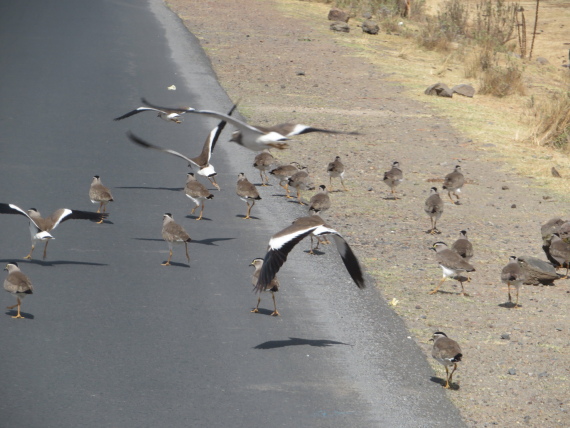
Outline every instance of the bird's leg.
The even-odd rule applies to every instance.
[[[35,243],[32,243],[32,246],[30,251],[28,255],[23,258],[26,259],[30,259],[31,261],[32,257],[32,254],[35,248]]]
[[[269,178],[266,171],[263,171],[264,175],[264,179],[262,179],[262,185],[264,186],[268,186],[269,180]]]
[[[348,191],[348,190],[345,185],[344,182],[343,178],[341,177],[340,176],[341,183],[343,187],[344,191]]]
[[[446,383],[444,387],[445,388],[449,388],[449,371],[447,366],[444,366],[446,371]]]
[[[301,201],[300,191],[301,190],[297,189],[297,199],[298,203],[302,205],[307,205]]]
[[[452,203],[455,204],[455,202],[452,198],[451,193],[452,192],[448,191],[448,196]]]
[[[452,377],[457,367],[457,365],[458,364],[454,363],[454,367],[450,374],[449,375],[448,384],[449,386],[447,387],[451,388],[452,386]]]
[[[329,176],[329,185],[331,193],[333,191],[332,180],[332,176]]]
[[[100,205],[98,211],[97,209],[97,213],[100,213],[102,209],[102,212],[105,212],[105,206],[103,202],[100,202]],[[98,224],[102,224],[104,220],[102,217],[101,220],[96,223]]]
[[[46,240],[45,247],[44,245],[43,260],[47,259],[46,258],[47,246],[48,246],[49,240]]]
[[[276,302],[274,293],[272,291],[272,297],[274,305],[274,312],[270,315],[273,316],[278,316],[280,315],[276,307]]]
[[[267,143],[268,146],[275,148],[279,150],[287,149],[288,145],[287,143],[280,143],[274,142],[276,143]]]
[[[518,303],[519,297],[519,287],[516,287],[516,300],[514,308],[518,308],[519,307]]]
[[[259,312],[258,308],[261,300],[261,298],[259,295],[257,303],[256,308],[255,307],[252,311],[251,309],[251,313],[257,313]]]
[[[461,296],[468,296],[467,292],[466,294],[465,292],[463,284],[463,281],[460,281],[461,287]]]
[[[164,263],[163,263],[160,265],[166,266],[170,266],[170,261],[173,253],[171,248],[169,251],[169,255],[168,260]]]
[[[201,220],[203,215],[204,206],[204,202],[202,202],[201,207],[201,209],[200,214],[198,218],[195,219],[197,220]]]
[[[195,205],[195,206],[191,211],[190,213],[192,216],[199,205]]]
[[[185,246],[186,256],[188,263],[190,263],[190,259],[188,251],[188,246],[187,242],[184,242]]]
[[[9,306],[5,307],[10,310],[11,310],[18,306],[18,304],[14,304],[16,305]]]
[[[511,295],[510,292],[510,282],[507,282],[508,288],[508,302],[511,303],[512,301]]]
[[[219,191],[221,190],[219,185],[217,183],[215,179],[215,177],[208,177],[208,178],[214,187]]]
[[[446,279],[445,275],[443,278],[437,286],[431,291],[427,294],[435,294],[439,289],[443,283]]]
[[[20,312],[21,302],[19,298],[17,298],[17,302],[18,302],[16,306],[17,306],[17,314],[16,316],[12,316],[12,318],[24,318],[21,314]]]
[[[285,183],[285,186],[287,187],[284,187],[286,191],[286,198],[292,199],[293,198],[290,194],[289,187],[288,183]]]

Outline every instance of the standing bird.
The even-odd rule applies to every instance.
[[[278,316],[280,315],[276,307],[276,302],[274,293],[279,291],[279,282],[275,276],[265,290],[271,292],[272,297],[274,305],[274,311],[270,316]],[[257,284],[259,276],[264,260],[261,258],[255,258],[249,265],[256,267],[252,277],[252,285],[255,287]],[[261,300],[261,294],[258,297],[256,308],[251,311],[253,313],[257,313],[259,312],[258,308]]]
[[[322,211],[325,211],[329,209],[331,205],[331,200],[327,189],[325,185],[320,185],[319,190],[316,194],[311,197],[309,204],[309,212],[312,214],[318,214]]]
[[[452,377],[457,367],[457,363],[461,361],[462,355],[459,345],[453,340],[448,338],[445,333],[439,331],[434,333],[430,341],[433,341],[432,353],[432,357],[445,367],[446,373],[446,383],[444,388],[448,389],[451,388],[452,382]],[[448,367],[452,367],[453,365],[453,369],[450,374]]]
[[[442,188],[448,192],[448,195],[452,203],[459,205],[460,204],[459,199],[460,198],[459,193],[461,193],[461,189],[465,183],[465,179],[461,171],[461,166],[456,165],[454,171],[446,175],[444,181]],[[452,192],[458,200],[454,202],[451,196]]]
[[[430,218],[431,222],[431,229],[426,232],[432,234],[437,234],[442,233],[436,228],[437,222],[442,214],[444,209],[444,205],[443,201],[440,196],[436,187],[432,187],[430,190],[430,196],[425,200],[424,210]]]
[[[516,289],[516,300],[514,308],[518,308],[519,292],[520,287],[526,278],[526,276],[522,268],[519,264],[518,258],[515,256],[510,256],[509,261],[507,265],[503,267],[501,274],[501,281],[507,285],[508,289],[508,302],[511,303],[512,301],[510,290],[510,286],[513,285]]]
[[[468,263],[473,256],[473,248],[472,244],[468,239],[466,230],[461,230],[459,233],[459,237],[452,245],[451,250],[455,252],[461,256],[465,260],[466,260]]]
[[[184,243],[185,247],[187,261],[190,263],[190,258],[188,252],[188,243],[192,240],[184,228],[175,222],[171,213],[166,213],[163,215],[162,238],[168,243],[169,249],[169,255],[168,260],[161,265],[165,266],[170,266],[170,261],[173,254],[173,244],[179,244]]]
[[[550,254],[554,260],[559,264],[554,267],[558,269],[566,266],[566,274],[560,279],[564,279],[568,278],[568,274],[570,263],[570,244],[563,241],[560,237],[558,233],[554,233],[551,238],[551,242],[549,250]]]
[[[388,171],[384,173],[384,177],[383,179],[384,183],[390,187],[392,195],[394,200],[398,199],[395,192],[395,188],[403,181],[403,173],[401,169],[398,161],[394,161],[392,164],[392,168]]]
[[[114,201],[113,197],[110,191],[107,187],[103,185],[99,176],[95,175],[91,183],[89,191],[89,198],[93,204],[99,203],[99,207],[96,213],[106,212],[106,205],[110,202]],[[102,223],[104,219],[102,219],[97,223]]]
[[[295,173],[290,177],[288,181],[288,185],[296,189],[296,195],[298,203],[302,205],[306,205],[301,201],[300,190],[313,190],[314,186],[312,181],[309,175],[307,166],[303,168]]]
[[[550,250],[552,235],[559,232],[562,225],[568,222],[567,221],[557,217],[548,220],[548,221],[541,225],[541,234],[543,242],[542,248],[548,260],[555,266],[559,265],[558,261],[550,254]]]
[[[196,178],[193,173],[188,173],[184,191],[187,197],[193,201],[195,205],[189,214],[194,214],[197,207],[201,205],[200,215],[195,220],[201,220],[203,215],[204,205],[204,201],[207,199],[213,199],[214,195],[210,193],[210,192],[202,183],[198,182]]]
[[[187,161],[189,167],[196,166],[198,169],[198,174],[205,177],[220,191],[220,187],[215,180],[216,173],[214,166],[210,163],[211,157],[218,139],[226,125],[226,121],[221,121],[218,125],[211,130],[203,145],[202,151],[198,156],[190,158],[176,151],[170,149],[166,149],[152,144],[136,136],[130,132],[127,133],[128,138],[133,142],[145,148],[148,148],[164,152],[183,159]],[[228,114],[231,115],[236,107],[236,105],[234,105]]]
[[[269,181],[267,174],[267,172],[276,161],[272,154],[267,149],[256,155],[254,159],[253,166],[254,167],[259,170],[261,179],[261,186],[267,186]]]
[[[447,278],[454,278],[460,282],[461,286],[461,295],[466,295],[463,285],[464,280],[470,280],[460,275],[462,272],[474,272],[475,268],[454,251],[450,250],[444,242],[437,242],[430,248],[436,252],[436,259],[443,272],[443,277],[440,283],[428,294],[435,294]]]
[[[104,219],[108,217],[108,213],[97,213],[64,208],[57,210],[48,217],[42,218],[39,212],[34,208],[29,209],[27,212],[13,204],[0,203],[0,214],[17,214],[25,216],[29,219],[29,228],[31,236],[32,244],[30,252],[24,259],[31,259],[37,240],[45,241],[43,256],[44,261],[46,257],[47,247],[50,239],[56,239],[49,233],[54,229],[62,222],[72,219],[79,219],[96,221],[100,223]]]
[[[180,124],[182,115],[186,113],[189,107],[183,107],[172,109],[161,107],[158,108],[152,107],[148,106],[142,106],[123,115],[112,120],[119,121],[137,114],[142,112],[151,111],[157,112],[159,117],[164,120],[168,122],[172,122]],[[142,100],[143,104],[147,104],[146,100],[143,97]]]
[[[286,190],[286,198],[292,198],[290,195],[288,181],[290,177],[301,169],[301,166],[296,162],[292,162],[291,164],[278,166],[270,171],[269,173],[279,179],[279,185]],[[285,183],[285,185],[282,184]]]
[[[15,263],[8,263],[4,270],[8,271],[8,275],[4,282],[4,289],[8,292],[15,296],[17,300],[17,305],[9,306],[6,308],[11,310],[17,307],[17,315],[11,318],[25,318],[20,314],[21,301],[27,294],[33,294],[33,287],[29,278],[19,269],[18,264],[14,262]]]
[[[348,272],[358,288],[363,289],[366,285],[363,277],[363,273],[357,258],[348,244],[338,231],[332,229],[319,215],[297,218],[292,224],[271,237],[268,247],[255,289],[256,292],[261,292],[267,289],[283,264],[284,264],[290,251],[303,239],[312,233],[316,236],[327,235],[332,235],[342,260]]]
[[[344,182],[344,178],[345,168],[344,164],[340,161],[340,156],[336,156],[334,161],[329,163],[327,167],[327,171],[329,175],[330,191],[333,191],[332,182],[332,178],[340,178],[340,180],[344,190],[347,191]]]
[[[252,208],[255,204],[255,200],[262,200],[255,186],[246,178],[244,173],[239,173],[238,178],[236,192],[241,199],[246,202],[247,206],[247,211],[246,215],[243,219],[251,219],[250,214]],[[252,201],[250,206],[249,201]]]

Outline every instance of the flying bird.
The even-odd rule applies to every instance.
[[[167,108],[163,107],[156,107],[150,106],[144,98],[142,98],[143,104],[147,104],[118,117],[113,119],[115,121],[119,121],[137,114],[143,112],[149,111],[153,111],[158,113],[158,117],[166,121],[175,123],[180,124],[181,122],[182,115],[188,111],[189,107],[186,108],[182,107],[174,109]]]
[[[288,147],[287,141],[289,136],[299,135],[310,132],[359,135],[357,132],[351,132],[337,131],[318,128],[305,125],[288,123],[276,125],[271,127],[253,126],[228,115],[210,110],[200,110],[190,108],[186,109],[166,109],[186,113],[199,114],[227,121],[237,128],[230,140],[244,147],[257,152],[267,149],[273,148],[281,150]],[[151,107],[162,109],[149,103],[145,100],[142,101],[146,104]]]
[[[58,226],[62,222],[72,219],[90,220],[99,222],[108,217],[108,213],[97,213],[77,210],[73,210],[66,208],[59,209],[46,218],[42,218],[39,211],[34,208],[29,209],[27,212],[13,204],[0,203],[0,214],[17,214],[25,216],[29,219],[29,226],[32,242],[32,246],[29,254],[23,258],[27,259],[31,259],[37,240],[45,241],[43,257],[45,261],[47,248],[50,239],[54,239],[50,232]]]
[[[145,148],[148,148],[164,152],[183,159],[187,161],[190,167],[194,166],[199,168],[198,174],[205,177],[220,191],[220,187],[215,180],[216,173],[214,166],[210,163],[211,157],[218,139],[226,125],[226,121],[221,121],[218,125],[211,130],[203,145],[202,151],[198,156],[190,158],[176,151],[151,144],[130,132],[127,133],[128,138],[133,142]],[[236,107],[236,105],[234,105],[227,115],[231,115]]]
[[[266,291],[281,267],[285,262],[289,253],[302,239],[311,234],[316,236],[327,235],[332,235],[342,260],[348,272],[355,283],[360,289],[365,288],[365,283],[359,262],[352,250],[341,234],[324,222],[324,220],[318,215],[298,218],[291,225],[272,236],[269,242],[268,251],[265,256],[263,265],[261,269],[258,281],[255,287],[256,292]]]
[[[20,314],[21,300],[29,294],[33,294],[33,287],[29,278],[24,274],[20,270],[17,263],[8,263],[4,270],[8,271],[8,275],[4,282],[3,286],[5,290],[15,296],[17,300],[17,304],[6,308],[11,310],[17,307],[17,315],[11,318],[25,318]]]

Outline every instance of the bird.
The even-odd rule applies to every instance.
[[[113,119],[115,121],[119,121],[137,114],[143,112],[150,111],[154,111],[158,113],[158,117],[168,122],[172,122],[180,124],[182,115],[188,111],[189,107],[182,107],[174,109],[167,108],[163,107],[156,107],[150,106],[144,98],[142,98],[143,104],[147,104],[118,117]]]
[[[332,182],[332,178],[340,178],[340,180],[344,190],[347,191],[344,182],[344,178],[345,168],[344,164],[340,161],[340,156],[336,156],[334,161],[330,162],[327,167],[327,172],[329,176],[330,191],[333,191]]]
[[[474,272],[475,268],[460,256],[460,255],[449,249],[445,243],[440,241],[433,244],[431,248],[436,252],[436,259],[443,272],[443,277],[440,283],[428,294],[435,294],[447,278],[453,278],[459,281],[461,285],[461,295],[466,295],[463,284],[464,280],[470,281],[469,279],[459,275],[464,272]]]
[[[299,124],[286,123],[275,125],[270,127],[256,126],[252,126],[240,120],[225,114],[208,110],[200,110],[190,108],[186,109],[168,109],[180,112],[204,115],[227,121],[238,129],[232,133],[230,141],[256,152],[271,148],[282,150],[288,147],[288,144],[284,141],[288,141],[290,136],[313,132],[340,134],[361,135],[357,132],[349,132],[330,130]],[[151,107],[164,109],[153,105],[144,100],[145,104]]]
[[[469,262],[473,255],[473,248],[472,244],[468,239],[466,230],[461,230],[459,233],[459,237],[452,245],[450,249],[460,255],[463,259]]]
[[[331,200],[327,189],[325,185],[320,185],[319,190],[316,194],[312,196],[309,202],[309,212],[312,213],[318,214],[329,209],[331,205]]]
[[[466,183],[463,175],[461,171],[461,166],[456,164],[454,171],[450,173],[445,176],[442,188],[448,192],[448,195],[452,203],[458,205],[460,204],[459,200],[462,186]],[[458,201],[453,201],[451,194],[453,193],[456,197]]]
[[[560,237],[558,233],[554,233],[551,239],[551,243],[549,249],[550,254],[557,263],[555,267],[557,269],[566,266],[566,274],[560,279],[564,279],[568,278],[568,274],[570,262],[570,244],[563,241]]]
[[[99,222],[108,217],[108,213],[99,213],[77,210],[73,210],[66,208],[58,209],[48,217],[42,218],[40,212],[34,208],[30,208],[27,212],[13,204],[0,203],[0,214],[17,214],[25,216],[29,219],[29,228],[32,242],[32,246],[29,254],[23,259],[31,259],[37,240],[45,241],[43,257],[45,261],[49,240],[56,239],[49,233],[54,229],[62,222],[72,219],[90,220]]]
[[[169,255],[168,260],[161,265],[165,266],[170,266],[171,258],[173,254],[173,244],[179,244],[184,243],[185,247],[187,261],[190,263],[190,258],[188,252],[188,243],[192,240],[184,228],[175,222],[171,213],[166,213],[163,215],[162,238],[168,243],[169,249]]]
[[[439,331],[434,333],[430,341],[433,341],[432,353],[432,357],[445,367],[446,373],[446,383],[444,388],[448,389],[451,388],[452,382],[452,377],[457,367],[457,363],[461,361],[462,355],[461,350],[456,341],[449,339],[445,333]],[[453,366],[453,370],[450,373],[448,368]]]
[[[271,292],[272,297],[274,305],[274,310],[271,316],[278,316],[280,315],[276,307],[275,292],[278,292],[280,284],[275,276],[265,290]],[[256,267],[252,277],[252,285],[255,287],[257,284],[261,268],[265,260],[261,258],[255,258],[249,265]],[[259,312],[258,308],[261,300],[261,295],[259,295],[255,309],[251,310],[252,313],[257,313]]]
[[[268,173],[279,179],[279,185],[286,190],[286,198],[292,198],[290,195],[288,181],[291,176],[302,168],[301,165],[296,162],[292,162],[287,165],[282,165],[273,169]],[[285,183],[285,185],[282,184]]]
[[[296,189],[296,195],[298,203],[302,205],[306,204],[302,202],[300,194],[300,190],[314,190],[314,186],[310,176],[309,175],[307,167],[303,167],[288,178],[288,186],[292,187]]]
[[[187,197],[193,201],[195,205],[189,214],[194,214],[197,207],[201,205],[200,215],[195,220],[201,220],[203,216],[204,204],[205,199],[213,199],[214,195],[201,183],[197,180],[193,173],[188,173],[184,191]]]
[[[218,139],[226,125],[226,121],[221,121],[218,125],[211,130],[205,141],[200,155],[191,158],[171,149],[166,149],[152,144],[144,140],[130,132],[127,133],[128,138],[133,142],[145,148],[148,148],[164,152],[183,159],[187,161],[189,167],[194,166],[198,168],[198,174],[205,177],[220,191],[220,187],[215,180],[216,173],[214,166],[210,163],[211,157]],[[228,114],[231,115],[236,107],[236,105],[234,105]]]
[[[267,175],[267,172],[275,162],[275,159],[271,153],[267,149],[256,155],[254,159],[253,166],[254,167],[259,170],[261,179],[261,186],[267,186],[269,179]]]
[[[385,172],[383,179],[384,183],[390,187],[392,195],[393,195],[393,199],[398,199],[396,195],[395,189],[403,180],[403,173],[401,169],[398,161],[394,161],[390,170]]]
[[[548,221],[541,225],[541,234],[543,242],[542,248],[548,260],[555,266],[559,266],[558,261],[550,254],[550,250],[552,235],[559,232],[562,225],[568,222],[558,217],[555,217],[548,220]]]
[[[437,223],[443,212],[444,208],[444,204],[440,196],[436,187],[432,187],[430,190],[430,196],[425,200],[424,210],[430,218],[431,222],[431,229],[426,232],[432,234],[437,234],[442,233],[436,228]]]
[[[551,169],[551,174],[552,176],[557,178],[561,178],[561,176],[557,169],[553,166]]]
[[[570,222],[565,222],[559,227],[557,232],[559,236],[564,242],[569,243],[570,243]]]
[[[16,262],[12,262],[7,264],[4,270],[8,271],[8,275],[3,284],[5,290],[15,296],[17,300],[17,304],[6,308],[11,310],[17,307],[17,315],[11,318],[25,318],[20,314],[21,300],[29,294],[33,294],[33,287],[29,278],[21,271]]]
[[[519,307],[518,305],[519,295],[519,291],[520,287],[526,279],[526,276],[522,268],[519,264],[519,259],[515,256],[510,256],[508,264],[504,266],[501,272],[501,281],[507,285],[508,289],[508,302],[511,303],[512,301],[510,290],[510,286],[513,285],[516,289],[516,301],[514,306],[515,308]]]
[[[114,201],[113,197],[110,191],[107,187],[103,185],[99,176],[95,175],[92,180],[89,191],[89,198],[93,204],[99,203],[99,207],[96,213],[106,212],[106,205],[110,202]],[[99,223],[103,222],[102,218]]]
[[[269,241],[268,250],[264,258],[264,262],[260,272],[258,281],[255,287],[255,292],[260,292],[265,290],[270,286],[271,282],[287,259],[289,252],[303,239],[312,233],[316,236],[327,235],[332,235],[341,258],[348,272],[358,288],[362,289],[366,286],[361,267],[356,256],[341,234],[330,226],[318,215],[297,218],[290,226],[289,226],[273,235]]]
[[[246,202],[247,206],[247,211],[246,215],[243,219],[251,219],[250,214],[252,208],[255,204],[255,200],[262,200],[255,186],[246,178],[244,173],[239,173],[238,178],[236,192],[241,199]],[[250,206],[249,201],[252,201]]]

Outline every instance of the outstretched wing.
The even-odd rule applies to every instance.
[[[35,226],[38,230],[40,229],[35,221],[29,216],[27,212],[17,206],[13,204],[0,203],[0,214],[17,214],[22,215],[28,218]]]
[[[145,111],[156,111],[160,113],[165,113],[165,111],[149,107],[140,107],[127,113],[119,117],[113,119],[114,121],[118,121],[132,116]]]
[[[365,282],[363,277],[363,273],[358,260],[356,256],[348,244],[340,234],[337,233],[332,235],[342,260],[345,266],[351,277],[358,287],[358,288],[362,289],[366,287]]]
[[[258,281],[254,289],[257,292],[264,291],[269,285],[281,267],[285,262],[290,251],[304,238],[314,231],[318,226],[311,226],[306,228],[300,229],[294,224],[274,235],[270,240],[268,252],[266,253],[262,267],[260,272]]]
[[[208,137],[207,143],[208,157],[208,162],[214,150],[216,144],[221,134],[228,121],[222,120],[211,132]],[[233,113],[237,106],[235,103],[228,113],[228,117]],[[204,151],[207,149],[205,144]]]
[[[148,148],[164,152],[183,159],[190,163],[199,167],[199,165],[191,159],[180,153],[170,149],[166,149],[152,144],[142,139],[135,135],[130,131],[127,134],[128,138],[134,143],[139,145],[145,148]]]
[[[50,217],[54,222],[52,230],[56,228],[60,223],[72,219],[76,219],[97,221],[101,221],[108,217],[109,213],[100,213],[77,210],[73,210],[65,208],[55,211]]]

